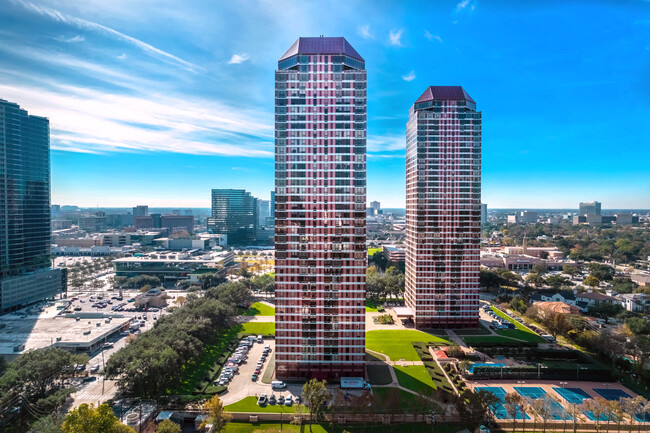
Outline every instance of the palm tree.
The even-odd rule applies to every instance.
[[[512,419],[513,424],[512,431],[514,433],[515,431],[517,414],[519,413],[523,398],[516,392],[507,393],[505,397],[505,401],[504,406],[508,414]]]

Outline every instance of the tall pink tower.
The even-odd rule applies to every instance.
[[[366,80],[365,61],[343,37],[318,37],[314,38],[299,38],[279,60],[275,78],[275,98],[276,198],[275,217],[276,377],[284,379],[317,378],[336,380],[343,376],[364,376],[365,334],[366,206]]]
[[[476,103],[461,86],[430,86],[410,108],[407,126],[406,189],[406,275],[405,304],[412,311],[416,328],[465,328],[478,326],[480,253],[481,181],[481,113],[476,110]]]

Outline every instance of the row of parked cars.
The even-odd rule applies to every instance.
[[[271,396],[267,396],[264,392],[258,398],[257,402],[259,406],[272,405],[282,405],[291,406],[294,402],[298,404],[302,402],[300,396],[295,396],[295,401],[292,395],[285,396],[281,395],[276,398],[274,394],[271,394]]]
[[[219,377],[215,380],[214,385],[227,386],[234,376],[234,375],[239,373],[239,366],[247,361],[249,351],[257,339],[261,344],[262,340],[261,336],[256,337],[249,336],[241,340],[238,346],[233,353],[227,360],[226,364],[222,370]]]
[[[485,312],[493,318],[490,325],[490,329],[514,329],[515,325],[511,322],[503,318],[498,315],[493,311],[492,312],[491,308],[489,304],[482,307]]]
[[[257,381],[262,370],[265,362],[271,351],[270,345],[266,344],[264,348],[261,356],[259,361],[257,362],[256,367],[250,379],[254,382]],[[258,336],[258,342],[263,342],[261,336]]]

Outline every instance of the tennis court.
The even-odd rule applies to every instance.
[[[550,409],[549,418],[555,420],[570,420],[574,418],[571,415],[567,413],[562,405],[548,396],[546,392],[540,387],[513,387],[515,391],[523,397],[530,401],[536,399],[543,398],[547,400],[549,409]]]
[[[619,400],[622,398],[630,398],[631,396],[623,391],[619,389],[599,388],[595,388],[592,390],[604,398],[608,400]]]
[[[473,389],[476,391],[480,390],[484,390],[492,393],[500,399],[502,403],[495,408],[494,414],[497,419],[511,419],[511,418],[503,404],[505,401],[506,392],[503,388],[499,387],[477,387]],[[516,416],[516,420],[522,420],[524,415],[525,415],[526,419],[531,419],[528,415],[522,414],[521,409],[518,409]]]
[[[607,400],[619,400],[622,398],[631,398],[631,396],[623,391],[619,389],[599,388],[595,388],[592,390]],[[650,422],[650,413],[646,412],[647,413],[639,413],[635,415],[636,421],[641,422]]]
[[[580,405],[584,400],[592,398],[585,391],[580,388],[561,388],[555,387],[552,389],[556,392],[570,404]],[[582,412],[589,420],[594,421],[596,416],[590,411],[586,412]],[[607,417],[601,414],[600,419],[602,421],[607,421]]]

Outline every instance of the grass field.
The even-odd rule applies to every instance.
[[[382,251],[382,248],[369,248],[368,251],[368,256],[371,256],[376,253]]]
[[[257,334],[268,336],[275,335],[275,322],[247,322],[242,324],[241,323],[241,328],[240,333]]]
[[[367,298],[366,303],[366,312],[378,312],[379,310],[380,304],[373,300],[368,300]],[[382,307],[381,307],[382,309],[384,308]]]
[[[362,424],[350,425],[338,425],[332,426],[328,425],[312,424],[312,433],[341,433],[345,432],[354,433],[395,433],[399,432],[420,433],[430,433],[432,429],[429,425],[422,423],[401,423],[396,425],[376,425],[370,426]],[[226,426],[223,432],[228,433],[252,433],[256,431],[272,431],[276,432],[280,431],[281,424],[266,422],[256,423],[230,422]],[[436,425],[435,429],[436,433],[449,433],[456,432],[462,429],[462,426]],[[282,424],[282,433],[286,432],[297,433],[301,431],[301,427],[286,422]],[[309,432],[309,425],[304,425],[302,431]]]
[[[496,344],[503,343],[516,343],[516,340],[500,336],[470,336],[466,337],[462,337],[466,344],[470,346],[474,345],[476,343],[492,343]]]
[[[295,413],[295,406],[273,405],[259,406],[257,403],[257,397],[253,396],[248,396],[241,400],[224,407],[225,410],[229,412],[256,412],[279,413]]]
[[[245,316],[275,316],[275,309],[263,303],[259,302],[256,302],[251,305],[251,307],[242,314]]]
[[[402,359],[409,361],[421,361],[411,342],[418,341],[440,343],[448,343],[448,340],[420,331],[410,330],[374,330],[366,333],[366,345],[367,349],[387,355],[391,360],[396,361]]]
[[[395,373],[399,383],[403,387],[418,393],[421,392],[428,393],[436,387],[431,377],[423,365],[417,365],[415,366],[394,366]]]
[[[494,331],[499,335],[507,337],[514,338],[526,341],[540,343],[546,343],[547,341],[542,338],[523,325],[504,313],[494,307],[491,307],[491,310],[500,317],[507,320],[515,325],[516,329],[498,330]]]

